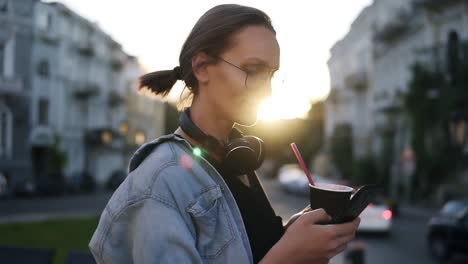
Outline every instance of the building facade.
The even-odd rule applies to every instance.
[[[27,141],[30,130],[29,118],[30,120],[29,106],[31,91],[31,80],[29,75],[32,55],[33,35],[33,18],[34,7],[37,1],[31,0],[0,0],[0,47],[0,172],[8,177],[10,186],[15,186],[25,179],[30,176],[31,167],[29,146]],[[22,177],[13,177],[20,174]]]
[[[76,176],[90,174],[99,186],[103,186],[113,174],[126,171],[129,157],[138,146],[162,134],[164,130],[164,104],[158,100],[147,98],[137,93],[137,78],[144,73],[137,59],[124,51],[123,47],[97,25],[84,18],[61,3],[26,0],[0,0],[0,9],[0,106],[0,171],[12,179],[10,189],[15,190],[15,184],[28,180],[34,182],[37,188],[53,184],[58,180],[49,176],[61,170],[64,177],[62,186]]]
[[[164,112],[159,110],[163,105],[160,101],[141,98],[135,99],[137,79],[143,73],[137,59],[127,54],[120,45],[95,24],[85,19],[63,4],[39,2],[36,6],[35,19],[35,39],[31,77],[33,81],[33,94],[31,104],[31,123],[33,127],[33,143],[35,131],[49,131],[51,139],[59,138],[61,149],[66,151],[68,159],[65,169],[66,176],[87,172],[91,174],[99,185],[104,185],[113,173],[126,171],[129,153],[147,140],[162,135],[164,120]],[[135,113],[132,104],[137,105],[141,111]],[[129,136],[138,137],[132,142],[128,140]]]
[[[403,153],[408,153],[411,137],[408,119],[403,110],[403,98],[408,91],[411,78],[411,66],[418,63],[433,69],[446,69],[447,42],[454,37],[461,43],[468,41],[468,2],[463,0],[455,1],[441,1],[429,0],[395,1],[375,0],[370,6],[365,8],[353,24],[348,34],[332,48],[329,63],[331,82],[331,91],[326,103],[326,134],[329,139],[338,123],[348,123],[352,128],[355,159],[367,155],[378,156],[387,151],[391,157],[390,178],[391,192],[396,195],[400,185],[409,190],[412,181],[411,177],[403,175],[400,161]],[[356,64],[360,65],[362,76],[366,76],[367,85],[360,96],[356,96],[357,93],[342,87],[352,87],[349,76]],[[363,17],[367,17],[366,23],[362,23]],[[360,135],[365,135],[366,140],[362,140]],[[438,96],[434,93],[429,96]],[[360,50],[366,55],[361,55]],[[356,34],[358,38],[353,39]]]
[[[353,152],[356,157],[360,157],[364,156],[368,153],[371,137],[371,118],[372,114],[371,107],[370,88],[369,79],[372,74],[373,69],[372,50],[372,33],[371,29],[374,21],[375,11],[373,5],[365,8],[351,26],[350,32],[341,40],[332,47],[331,52],[331,56],[328,62],[331,84],[331,89],[329,97],[325,106],[326,115],[325,124],[325,135],[327,140],[330,140],[336,128],[341,125],[350,125],[353,139]]]

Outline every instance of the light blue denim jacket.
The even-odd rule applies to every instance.
[[[245,263],[253,263],[252,254],[247,235],[240,212],[232,194],[221,176],[206,160],[192,155],[192,145],[177,135],[166,135],[144,145],[135,153],[130,162],[128,176],[115,192],[102,213],[98,226],[89,244],[92,253],[98,263]]]

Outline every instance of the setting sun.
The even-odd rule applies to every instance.
[[[310,103],[306,100],[299,100],[291,96],[289,98],[282,96],[273,96],[263,101],[258,110],[258,119],[266,121],[273,121],[283,119],[291,119],[305,117],[307,113],[310,108]]]

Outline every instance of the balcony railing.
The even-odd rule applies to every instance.
[[[120,94],[116,91],[112,91],[109,93],[108,102],[110,107],[116,107],[126,102],[126,98]]]
[[[124,63],[119,59],[116,58],[112,59],[110,63],[113,71],[118,72],[122,71],[123,67],[124,67]]]
[[[90,43],[87,43],[80,45],[78,48],[79,53],[83,56],[86,57],[93,57],[95,55],[95,51],[93,45]]]
[[[395,98],[391,99],[383,100],[375,105],[375,110],[380,113],[387,115],[392,115],[399,114],[402,110],[402,101]]]
[[[379,29],[374,29],[374,40],[386,43],[392,42],[409,31],[410,25],[409,27],[409,22],[411,18],[407,11],[403,11],[398,12],[394,19]]]
[[[57,33],[51,30],[39,29],[37,35],[38,33],[39,38],[45,43],[52,45],[57,45],[59,42],[59,38]]]
[[[367,73],[364,71],[358,71],[348,75],[345,80],[346,84],[346,85],[352,89],[357,92],[363,92],[367,90],[368,86]]]
[[[89,84],[87,85],[80,86],[76,88],[75,87],[74,94],[75,98],[79,100],[86,100],[90,98],[91,97],[97,96],[99,94],[100,90],[98,86],[93,84]]]
[[[0,95],[21,95],[24,93],[23,84],[21,80],[17,78],[12,78],[1,76],[0,77]]]
[[[467,0],[415,0],[413,3],[414,6],[418,7],[422,6],[423,7],[429,8],[435,10],[439,9],[452,5],[457,2],[462,2]]]

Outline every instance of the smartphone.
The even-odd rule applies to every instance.
[[[332,223],[337,224],[344,223],[352,221],[361,214],[364,210],[375,198],[381,191],[381,186],[373,184],[371,185],[365,185],[359,188],[352,196],[346,208],[339,216],[332,220]]]

